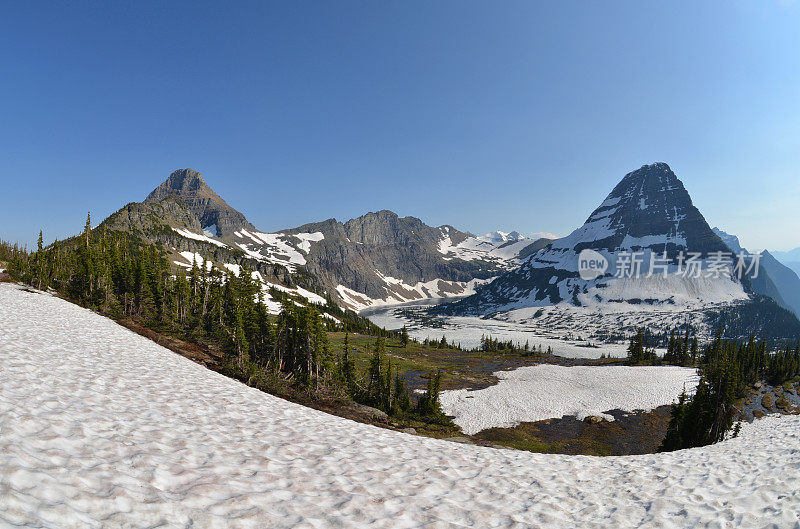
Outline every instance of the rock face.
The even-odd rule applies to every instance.
[[[236,261],[220,261],[220,265],[237,265],[244,257],[266,265],[272,276],[282,266],[287,273],[310,276],[315,284],[341,304],[357,310],[379,303],[392,303],[471,294],[479,285],[518,265],[520,256],[532,253],[550,242],[543,239],[536,241],[522,237],[519,233],[496,232],[483,237],[476,237],[449,226],[431,227],[414,217],[401,217],[388,210],[372,212],[344,223],[331,219],[273,233],[262,233],[211,189],[198,172],[190,169],[182,169],[174,172],[140,204],[130,204],[107,221],[109,227],[133,232],[158,231],[158,241],[172,248],[187,260],[196,252],[205,257],[208,252],[214,252],[216,263],[229,252]]]
[[[203,229],[210,229],[215,236],[223,237],[241,229],[254,229],[244,216],[229,205],[207,185],[199,172],[187,168],[175,171],[145,199],[145,203],[158,202],[168,196],[177,196],[183,200],[197,219]]]
[[[570,248],[579,251],[588,248],[598,250],[649,249],[661,254],[665,249],[672,258],[681,250],[688,250],[706,255],[712,252],[727,251],[727,247],[712,230],[692,201],[683,184],[665,163],[653,163],[627,174],[612,191],[605,200],[590,216],[582,227],[558,242],[561,249],[572,243]]]
[[[428,298],[446,297],[468,293],[474,286],[470,282],[488,280],[518,264],[517,257],[520,252],[537,241],[521,238],[510,241],[495,241],[483,240],[449,226],[431,227],[414,217],[401,217],[392,211],[381,210],[342,223],[332,219],[280,232],[286,235],[309,233],[320,233],[324,236],[311,245],[305,258],[307,270],[320,279],[329,291],[347,306],[361,308],[371,305],[375,300],[397,303]]]
[[[160,200],[141,203],[132,203],[128,204],[118,211],[107,218],[101,225],[113,230],[135,233],[146,233],[166,225],[173,228],[183,228],[199,233],[203,230],[198,219],[184,201],[178,197],[169,195]]]

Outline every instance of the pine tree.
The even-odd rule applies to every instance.
[[[381,406],[385,401],[384,394],[385,390],[384,386],[385,378],[384,374],[386,369],[384,356],[385,354],[385,344],[382,337],[378,337],[375,342],[373,350],[373,355],[370,359],[367,377],[366,398],[371,404]]]
[[[344,338],[343,351],[340,363],[340,367],[341,379],[346,385],[350,394],[354,394],[356,389],[355,384],[356,384],[355,365],[350,355],[349,333],[346,332]]]

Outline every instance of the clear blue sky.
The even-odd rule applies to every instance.
[[[709,223],[739,235],[746,247],[783,249],[800,245],[800,3],[786,0],[698,2],[375,2],[356,2],[68,2],[4,2],[0,8],[0,238],[32,243],[41,227],[48,241],[80,231],[88,209],[98,221],[128,202],[141,200],[177,167],[201,170],[209,184],[260,228],[270,231],[332,217],[344,220],[383,207],[437,225],[446,223],[477,233],[497,229],[564,234],[579,226],[625,173],[646,163],[665,160],[684,182]]]

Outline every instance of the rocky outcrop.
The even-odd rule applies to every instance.
[[[183,228],[198,233],[202,231],[200,222],[182,199],[176,196],[167,196],[161,200],[142,203],[132,203],[128,204],[110,216],[101,223],[101,227],[113,230],[135,233],[148,233],[166,226],[173,228]]]

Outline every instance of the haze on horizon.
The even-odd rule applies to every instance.
[[[189,167],[201,172],[211,187],[261,229],[272,231],[332,217],[344,220],[383,208],[479,234],[495,230],[565,234],[578,227],[626,173],[648,163],[666,161],[683,182],[709,223],[739,237],[746,248],[786,250],[800,246],[800,177],[800,98],[800,2],[728,2],[648,4],[633,2],[582,4],[519,2],[498,4],[462,2],[376,4],[363,2],[215,5],[184,2],[121,5],[8,3],[0,7],[0,62],[7,73],[0,108],[0,238],[34,245],[40,228],[48,241],[78,233],[89,210],[97,223],[127,202],[140,201],[175,169]]]

